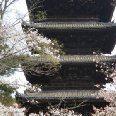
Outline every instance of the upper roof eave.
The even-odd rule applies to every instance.
[[[23,22],[22,25],[23,28],[29,27],[30,28],[35,28],[41,30],[90,30],[88,29],[93,30],[91,29],[95,30],[94,29],[96,30],[101,29],[111,29],[116,30],[116,24],[114,23],[109,23],[95,22],[47,22],[33,23],[29,23]]]

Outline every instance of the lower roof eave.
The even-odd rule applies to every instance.
[[[56,59],[56,61],[59,61],[61,63],[88,63],[103,62],[112,62],[110,63],[115,62],[116,62],[116,56],[112,56],[98,55],[63,55],[62,57],[61,55],[59,59]],[[49,62],[53,60],[51,58],[39,57],[34,57],[32,56],[30,60],[34,61],[37,60],[39,62]]]
[[[66,98],[60,97],[33,97],[25,96],[25,99],[28,99],[28,101],[37,100],[39,102],[52,102],[50,101],[55,102],[56,102],[60,100],[66,101],[69,102],[74,102],[72,101],[80,102],[84,102],[82,101],[87,102],[106,102],[103,97],[98,98],[94,97],[64,97]],[[24,99],[24,97],[22,96],[16,96],[17,98]]]
[[[103,97],[99,95],[99,91],[97,90],[62,90],[58,91],[60,90],[57,90],[53,91],[46,91],[33,93],[17,94],[16,96],[17,98],[29,100],[36,100],[40,102],[55,101],[62,100],[71,101],[75,100],[78,101],[93,102],[97,101],[102,102],[104,101],[104,98]]]

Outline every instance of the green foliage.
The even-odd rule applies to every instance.
[[[46,11],[37,11],[36,15],[33,16],[33,18],[37,21],[41,21],[46,19],[47,18],[47,14]]]
[[[14,97],[13,99],[11,95],[13,93],[15,89],[7,85],[3,84],[1,84],[0,87],[0,102],[5,105],[8,106],[12,105],[15,101]]]
[[[0,59],[0,68],[1,66],[0,71],[0,75],[8,74],[9,73],[10,69],[18,67],[19,65],[20,64],[24,62],[25,62],[28,57],[29,56],[19,55],[9,55],[8,57],[4,57]]]
[[[7,44],[3,45],[0,44],[0,54],[3,50],[5,52],[8,47],[8,45]]]
[[[61,66],[58,59],[55,58],[50,55],[45,55],[47,56],[43,55],[45,56],[37,57],[35,59],[35,57],[29,60],[31,61],[28,62],[23,64],[23,69],[27,77],[27,79],[30,83],[35,84],[43,84],[44,82],[44,86],[46,84],[49,84],[49,79],[57,78],[59,75],[59,71],[61,67]]]
[[[24,71],[31,72],[35,74],[37,74],[38,78],[39,76],[42,77],[40,76],[44,77],[41,75],[48,75],[46,76],[50,75],[54,75],[59,70],[60,66],[59,60],[58,60],[50,55],[45,55],[47,56],[43,55],[45,56],[37,57],[34,59],[29,58],[27,61],[28,62],[23,63],[22,66],[24,70]]]

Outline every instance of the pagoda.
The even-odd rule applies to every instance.
[[[25,93],[24,95],[17,93],[16,98],[29,110],[27,111],[32,112],[36,109],[41,110],[47,110],[47,106],[49,106],[49,103],[56,105],[61,101],[60,108],[67,107],[72,107],[76,104],[84,103],[85,104],[79,107],[74,109],[82,113],[84,116],[85,112],[87,116],[91,116],[89,113],[93,111],[93,105],[99,108],[109,104],[109,103],[105,101],[103,97],[99,97],[99,91],[103,86],[104,84],[109,83],[113,81],[109,76],[104,73],[107,69],[107,67],[103,66],[104,63],[114,70],[109,70],[110,74],[115,70],[116,56],[107,56],[104,54],[111,54],[112,51],[116,43],[116,24],[111,21],[114,10],[116,4],[116,0],[26,0],[27,6],[29,11],[30,19],[30,23],[23,22],[22,26],[24,30],[28,30],[30,28],[37,29],[39,33],[51,39],[56,38],[59,44],[63,44],[63,50],[65,53],[65,55],[61,55],[59,60],[62,66],[58,74],[54,75],[54,78],[50,77],[46,78],[43,77],[40,79],[32,73],[29,73],[28,70],[24,73],[28,81],[33,84],[42,84],[42,91],[38,93],[37,92],[33,93]],[[38,62],[50,62],[44,58],[43,58],[38,58]],[[32,104],[27,101],[29,100],[34,100],[39,101]],[[97,84],[100,87],[96,87]],[[100,70],[102,66],[102,71]]]

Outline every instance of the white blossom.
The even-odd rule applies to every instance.
[[[27,33],[25,37],[27,45],[30,51],[31,52],[35,51],[35,52],[31,54],[42,54],[40,53],[45,54],[46,54],[50,55],[55,58],[58,58],[59,60],[60,53],[59,52],[60,48],[55,48],[57,49],[54,48],[55,44],[51,41],[52,40],[48,38],[44,36],[43,36],[36,31],[31,31],[31,29],[28,33],[28,35]]]

